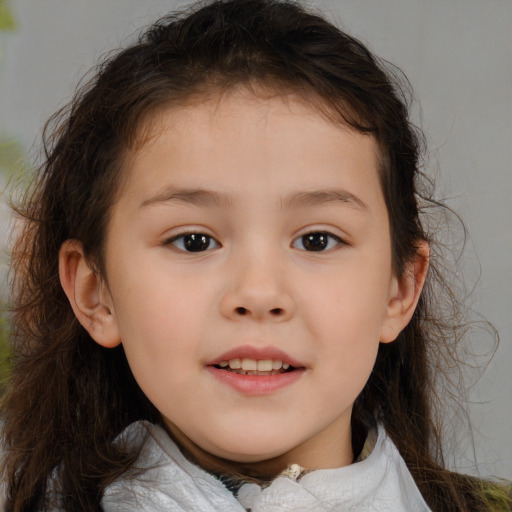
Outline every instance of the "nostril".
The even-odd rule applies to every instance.
[[[283,315],[284,313],[284,309],[280,308],[274,308],[269,311],[269,312],[271,316],[278,317]],[[236,307],[235,310],[236,314],[240,316],[244,316],[248,314],[249,312],[248,308],[242,307]]]

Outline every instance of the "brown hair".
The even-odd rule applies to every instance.
[[[159,413],[146,398],[132,376],[122,346],[108,350],[93,342],[74,316],[58,279],[58,251],[65,239],[79,239],[89,260],[102,273],[104,240],[109,214],[122,174],[122,156],[136,141],[141,122],[152,112],[171,103],[184,101],[192,95],[242,84],[264,86],[267,90],[296,92],[337,120],[374,137],[380,147],[382,184],[390,219],[395,274],[400,275],[415,254],[419,241],[432,241],[420,222],[419,199],[421,136],[409,121],[407,103],[398,80],[363,45],[318,16],[292,2],[265,0],[212,1],[194,11],[165,17],[150,28],[136,44],[110,58],[99,67],[97,75],[76,94],[75,100],[46,126],[45,157],[21,213],[25,219],[13,251],[13,323],[14,369],[3,409],[4,441],[8,451],[2,468],[8,482],[8,511],[45,510],[52,498],[67,512],[99,510],[103,491],[113,480],[134,467],[138,452],[112,442],[129,423],[143,419],[160,423]],[[440,432],[435,413],[434,371],[458,340],[452,323],[445,327],[435,313],[432,284],[426,286],[412,320],[394,343],[381,345],[373,373],[353,409],[354,444],[375,419],[382,422],[405,460],[422,494],[433,510],[489,511],[481,489],[473,480],[444,470],[441,454]],[[430,282],[440,275],[431,270]]]

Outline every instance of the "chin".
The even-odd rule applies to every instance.
[[[294,443],[290,436],[276,436],[276,429],[265,430],[261,428],[249,429],[222,429],[221,433],[213,429],[206,436],[185,434],[174,426],[170,428],[174,438],[181,447],[197,456],[199,452],[239,464],[254,464],[275,459],[285,454],[300,444],[300,441]]]
[[[222,436],[212,437],[210,439],[215,441],[210,443],[209,440],[195,441],[196,445],[206,452],[223,459],[241,463],[251,463],[260,462],[278,457],[292,449],[294,445],[290,445],[290,439],[282,440],[276,439],[275,431],[267,436],[254,436],[248,437],[244,435],[240,437],[231,432],[224,440]]]

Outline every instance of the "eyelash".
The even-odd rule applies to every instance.
[[[165,241],[163,245],[172,245],[177,249],[186,252],[192,253],[205,252],[205,251],[220,247],[220,243],[210,236],[200,232],[188,232],[186,233],[182,233],[171,238]],[[187,249],[187,244],[189,248],[194,247],[191,245],[196,243],[205,245],[205,247],[194,250]],[[190,236],[189,240],[185,239]],[[215,247],[212,247],[212,242]]]
[[[311,231],[300,236],[293,240],[291,247],[309,252],[325,252],[333,249],[338,246],[347,244],[341,238],[331,233],[324,231]],[[177,249],[184,252],[195,253],[204,252],[221,247],[220,243],[212,237],[200,232],[187,232],[175,236],[165,241],[163,245],[172,245]],[[302,247],[297,246],[301,243]],[[309,250],[306,246],[309,245]]]
[[[327,252],[341,245],[347,245],[340,237],[326,231],[311,231],[300,236],[293,241],[292,247],[300,249],[296,244],[301,242],[302,246],[302,250],[309,252]],[[309,250],[304,246],[307,244],[313,244]],[[311,248],[316,244],[317,244],[317,248]],[[312,237],[318,237],[316,241]],[[318,246],[318,242],[320,242],[321,246]],[[326,243],[326,245],[322,244]]]

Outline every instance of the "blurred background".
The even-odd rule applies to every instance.
[[[466,254],[460,269],[469,288],[475,288],[469,303],[499,330],[501,343],[494,357],[477,381],[472,373],[475,384],[467,398],[474,440],[466,438],[456,446],[455,463],[463,471],[484,476],[499,476],[512,480],[512,99],[512,1],[504,0],[316,0],[303,3],[318,8],[344,29],[359,38],[381,57],[399,66],[409,78],[419,101],[414,110],[416,121],[426,132],[429,149],[428,171],[437,175],[438,195],[462,216],[469,232]],[[79,80],[107,51],[124,46],[134,40],[141,28],[171,10],[192,3],[175,0],[0,0],[0,300],[5,304],[7,291],[5,275],[8,264],[7,236],[11,215],[6,205],[9,186],[30,170],[39,153],[41,129],[46,119],[57,109],[69,101]],[[4,339],[9,326],[4,307],[0,316],[0,380],[8,370]],[[484,332],[476,331],[470,345],[475,352],[486,353],[492,346],[492,339]]]

